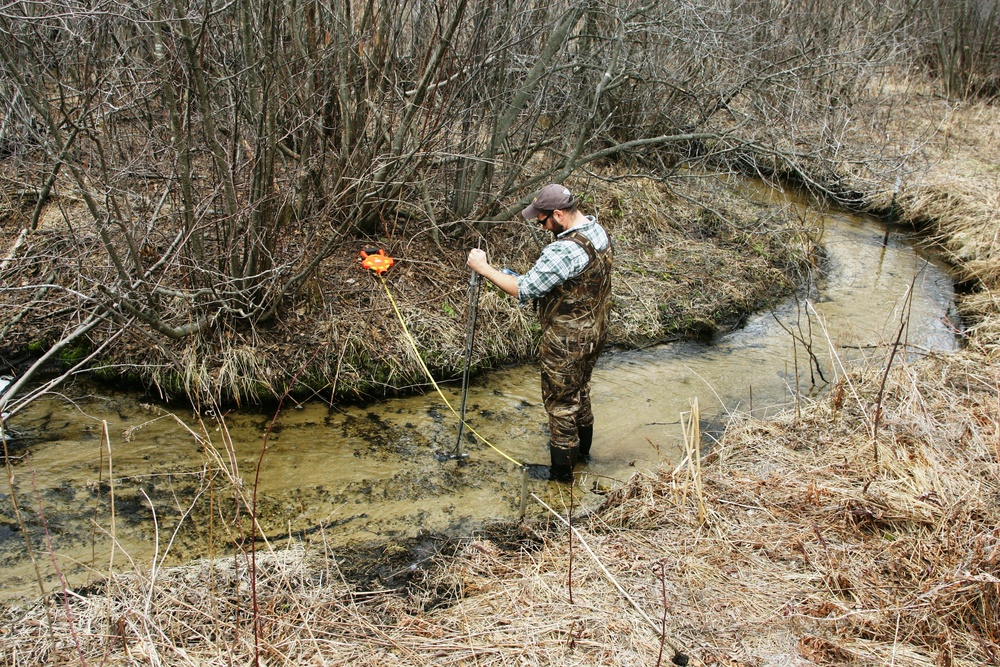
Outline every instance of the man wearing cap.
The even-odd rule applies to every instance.
[[[539,348],[543,402],[549,418],[551,467],[543,471],[548,479],[572,483],[575,461],[589,461],[594,421],[589,394],[591,374],[606,341],[610,308],[612,247],[609,236],[593,217],[582,214],[572,193],[561,184],[550,184],[540,190],[522,216],[554,234],[555,240],[546,246],[532,268],[522,276],[510,275],[490,265],[485,252],[479,249],[470,250],[467,265],[504,291],[524,302],[537,298],[542,335]]]

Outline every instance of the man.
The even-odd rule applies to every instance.
[[[522,302],[536,298],[542,331],[539,351],[543,402],[549,418],[551,466],[543,472],[548,479],[564,482],[573,482],[573,467],[578,460],[589,461],[594,421],[589,394],[591,374],[606,341],[610,306],[612,249],[609,236],[593,217],[582,214],[572,193],[559,183],[543,187],[522,214],[526,220],[534,221],[555,235],[555,240],[546,246],[532,268],[522,276],[508,274],[490,266],[485,252],[479,249],[470,250],[467,266]]]

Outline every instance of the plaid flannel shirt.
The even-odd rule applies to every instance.
[[[597,250],[602,250],[608,246],[609,240],[605,231],[592,216],[587,216],[587,222],[562,233],[551,243],[544,248],[539,258],[529,271],[518,278],[518,299],[522,302],[542,297],[557,286],[578,275],[585,269],[589,261],[587,253],[580,245],[572,241],[560,241],[561,237],[573,231],[579,232],[589,240]]]

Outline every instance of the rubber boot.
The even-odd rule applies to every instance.
[[[591,460],[590,452],[592,443],[594,427],[592,423],[591,425],[579,427],[578,431],[580,444],[579,445],[579,452],[577,462],[588,464]]]
[[[527,464],[528,475],[531,479],[547,481],[572,482],[573,478],[572,468],[577,459],[579,448],[565,449],[555,447],[550,444],[549,448],[551,465],[547,466],[540,464]]]
[[[579,448],[565,449],[555,447],[550,444],[549,447],[551,463],[549,480],[553,481],[569,483],[573,483],[573,466],[576,460]]]
[[[562,449],[549,443],[549,458],[552,462],[551,466],[538,463],[528,463],[524,466],[528,472],[528,477],[549,482],[573,482],[573,466],[575,465],[580,452],[580,447],[576,446],[571,449]]]

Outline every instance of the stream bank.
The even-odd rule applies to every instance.
[[[470,228],[452,240],[436,241],[422,230],[401,226],[385,237],[344,239],[342,250],[325,261],[272,325],[235,333],[222,340],[193,337],[174,341],[153,335],[138,324],[122,332],[122,338],[93,364],[96,379],[137,387],[167,402],[191,400],[200,405],[273,404],[287,392],[298,400],[314,396],[335,402],[403,395],[426,389],[426,378],[413,357],[380,282],[359,266],[359,249],[383,246],[397,261],[385,278],[429,369],[437,379],[459,378],[464,360],[467,270],[464,247],[482,245],[495,263],[524,272],[547,241],[542,232],[518,219],[479,232]],[[802,284],[816,259],[808,225],[780,207],[750,202],[714,177],[687,176],[668,180],[578,178],[569,183],[583,200],[583,209],[598,216],[616,244],[611,346],[628,349],[679,339],[707,340],[741,323],[746,315],[776,302]],[[494,289],[483,289],[479,309],[479,333],[470,363],[474,373],[534,359],[539,332],[535,315]],[[0,373],[16,375],[31,358],[59,336],[65,324],[59,318],[17,319],[29,291],[0,292],[0,311],[13,318],[0,347]],[[73,363],[91,350],[84,342],[60,353],[61,365]],[[59,230],[46,230],[52,243],[59,238]]]

